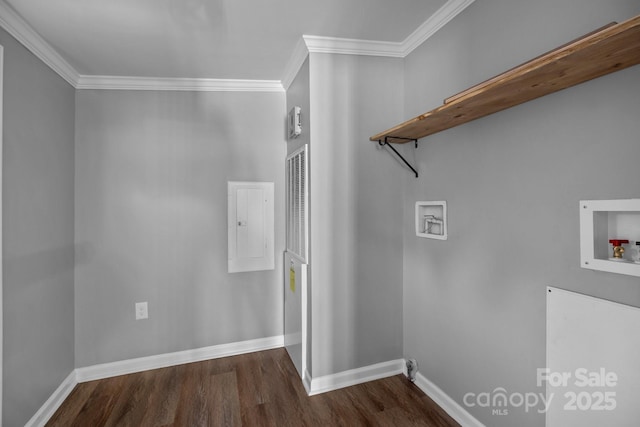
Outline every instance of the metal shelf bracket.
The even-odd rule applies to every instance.
[[[418,172],[394,147],[390,144],[389,139],[396,140],[401,139],[399,140],[414,141],[416,149],[418,145],[418,141],[417,139],[397,137],[390,136],[386,136],[383,140],[379,140],[378,142],[380,146],[388,146],[415,174],[415,177],[418,178]]]

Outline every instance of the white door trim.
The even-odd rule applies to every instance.
[[[3,275],[2,230],[2,171],[3,135],[3,67],[3,60],[4,54],[2,45],[0,45],[0,261],[0,341],[0,424],[2,424],[3,377],[2,372],[3,361],[2,357],[3,351],[3,325],[2,321],[3,315],[3,301],[2,297],[3,293],[3,284],[2,279]]]

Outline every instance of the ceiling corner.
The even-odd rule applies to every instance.
[[[289,60],[285,68],[284,76],[282,79],[282,85],[285,91],[289,89],[300,69],[308,56],[309,51],[303,36],[299,39]]]
[[[19,42],[23,45],[72,86],[76,88],[80,76],[78,72],[48,43],[19,15],[8,5],[4,1],[0,1],[0,26],[4,29]]]
[[[396,42],[350,39],[307,35],[303,35],[293,52],[285,70],[285,74],[282,81],[284,89],[287,90],[304,62],[309,53],[326,53],[375,56],[404,58],[475,1],[476,0],[449,0],[402,42]]]

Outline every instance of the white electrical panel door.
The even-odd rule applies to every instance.
[[[230,182],[228,184],[228,269],[229,273],[249,271],[274,270],[274,184],[270,182]]]

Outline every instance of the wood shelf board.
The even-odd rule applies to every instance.
[[[392,137],[418,139],[465,123],[537,98],[640,63],[640,15],[620,24],[610,25],[521,65],[464,91],[447,99],[444,105],[371,137],[372,141],[384,140],[386,136],[389,142],[404,143],[408,141]]]

